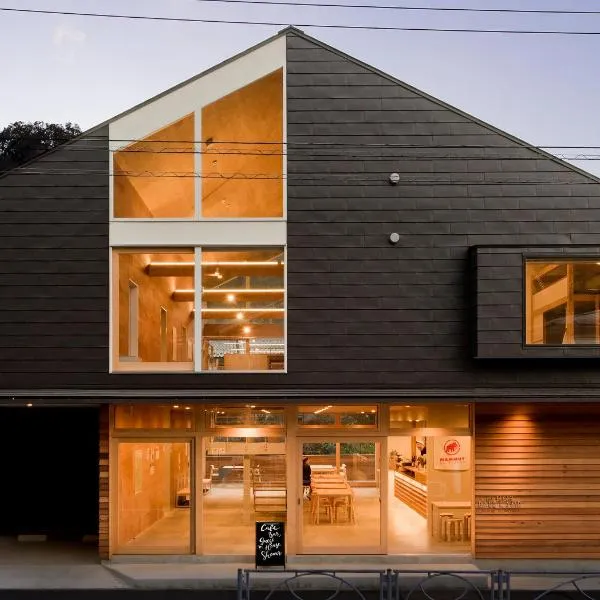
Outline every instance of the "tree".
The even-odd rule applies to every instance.
[[[39,121],[29,123],[17,121],[0,130],[0,172],[19,166],[51,149],[55,148],[80,134],[81,130],[79,126],[70,122],[65,123],[64,125]]]

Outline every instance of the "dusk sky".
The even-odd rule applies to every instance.
[[[428,93],[536,145],[569,146],[600,146],[600,35],[578,36],[485,34],[324,29],[302,26],[308,23],[412,27],[579,30],[600,32],[600,15],[561,15],[487,14],[233,4],[201,0],[0,0],[1,7],[216,19],[271,21],[300,26],[306,33],[340,49]],[[278,32],[281,26],[156,22],[0,12],[0,52],[3,59],[3,80],[0,89],[0,128],[13,121],[77,122],[84,130],[117,114]],[[598,3],[591,0],[498,0],[494,1],[445,0],[343,0],[348,4],[384,4],[388,5],[577,10],[600,10]],[[578,162],[581,167],[600,175],[600,161]],[[598,150],[552,150],[570,156],[584,153],[600,155]]]

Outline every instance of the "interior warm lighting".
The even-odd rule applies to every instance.
[[[236,319],[241,320],[245,319],[244,318],[244,313],[240,312],[239,311],[236,315]]]
[[[228,267],[235,266],[275,266],[284,265],[283,261],[218,261],[212,262],[201,262],[202,266]]]
[[[174,405],[173,407],[174,409],[178,409],[181,407],[178,405]]]
[[[186,410],[191,410],[191,407],[190,406],[186,406],[185,409]]]
[[[234,294],[229,293],[228,295],[227,293],[227,301],[231,303],[234,303],[236,298]]]
[[[243,331],[245,334],[249,334],[251,331],[252,330],[250,326],[245,326],[243,327]]]
[[[235,292],[246,294],[262,294],[275,293],[273,294],[282,293],[285,291],[283,288],[270,288],[266,289],[260,288],[245,288],[237,289],[236,287]],[[230,289],[210,288],[209,289],[203,288],[203,294],[219,294],[228,293],[232,292],[234,290]],[[234,295],[229,293],[228,299],[229,299],[229,295]]]
[[[328,405],[320,409],[315,410],[314,413],[315,414],[319,414],[332,408],[332,405]]]
[[[273,266],[284,265],[284,261],[211,261],[207,262],[201,262],[201,266],[219,267],[228,266]],[[146,266],[151,267],[177,267],[181,266],[190,267],[194,267],[194,261],[152,261]]]
[[[175,261],[163,261],[159,262],[152,262],[148,263],[147,267],[181,267],[179,266],[188,267],[194,267],[195,262]]]
[[[251,312],[258,313],[282,313],[286,310],[282,308],[244,308],[244,312],[247,313]],[[202,308],[202,313],[216,313],[214,314],[223,313],[230,313],[235,309],[229,308]],[[236,313],[241,314],[243,319],[243,313]]]
[[[266,409],[261,409],[261,413],[262,412],[266,414],[271,414],[271,411],[270,411]]]
[[[31,403],[27,403],[26,405],[27,407],[31,407],[34,405]]]

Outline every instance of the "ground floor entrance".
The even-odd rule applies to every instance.
[[[111,409],[110,438],[110,487],[107,499],[110,506],[109,553],[116,555],[161,554],[165,555],[252,556],[255,544],[255,524],[259,521],[285,521],[288,555],[353,554],[470,554],[472,543],[472,509],[471,408],[467,405],[420,405],[388,406],[379,404],[274,406],[257,404],[240,406],[148,405],[115,406]]]

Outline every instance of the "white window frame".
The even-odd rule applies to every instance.
[[[125,247],[119,248],[110,247],[109,308],[109,354],[110,358],[109,372],[121,374],[138,373],[164,373],[175,374],[192,373],[198,375],[221,375],[245,373],[259,373],[278,374],[287,373],[288,365],[287,321],[288,314],[287,246],[283,244],[247,244],[239,243],[231,246],[215,245],[220,249],[236,248],[282,248],[284,258],[284,306],[283,321],[284,349],[284,370],[238,370],[217,371],[201,370],[202,362],[202,246],[194,246],[194,289],[200,292],[194,294],[193,342],[193,362],[177,360],[145,363],[139,360],[125,361],[118,354],[119,303],[118,299],[119,285],[119,251],[132,252],[146,252],[155,248],[159,251],[169,250],[166,244],[154,244],[136,248]],[[167,328],[166,333],[168,358],[168,310],[163,305],[159,308],[167,314]],[[204,249],[211,249],[214,245],[205,245]],[[184,358],[190,356],[186,350]],[[174,354],[173,358],[181,359]],[[190,341],[186,346],[190,348]]]
[[[148,223],[159,223],[238,222],[285,221],[287,217],[287,162],[286,158],[287,126],[287,108],[286,37],[282,36],[172,89],[114,120],[109,125],[109,220],[111,224],[123,222]],[[202,218],[202,177],[195,177],[194,201],[195,215],[190,218],[123,218],[114,216],[114,175],[113,154],[136,140],[141,140],[190,114],[194,113],[194,171],[199,174],[201,167],[201,143],[202,137],[201,114],[204,107],[280,69],[283,73],[282,84],[282,130],[283,134],[282,199],[282,217],[234,218]]]

